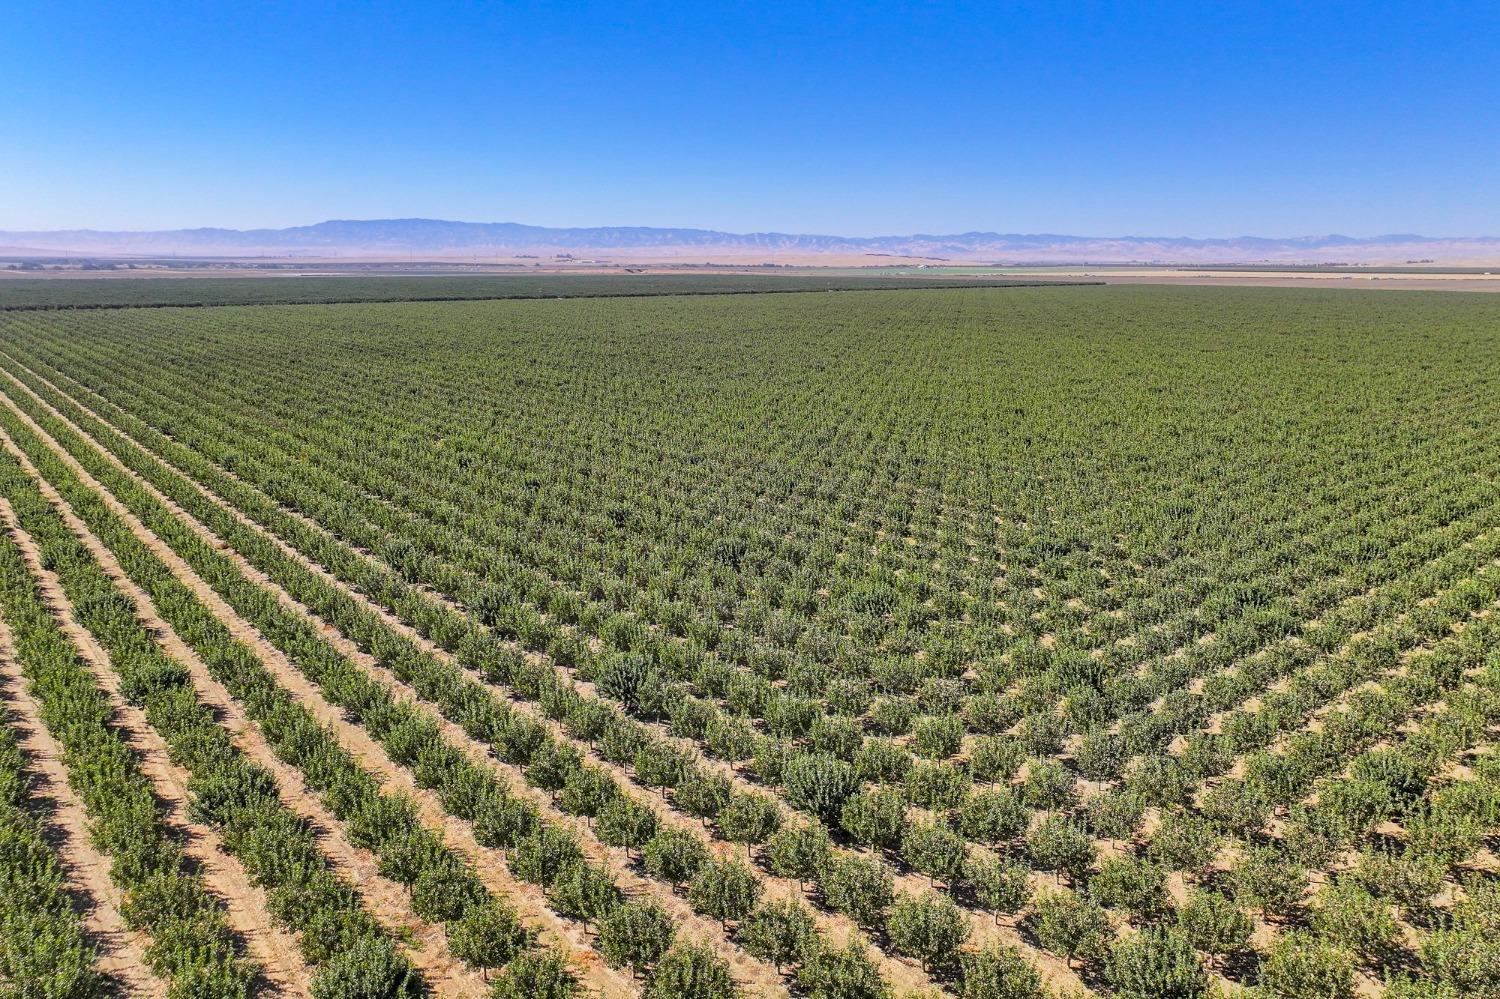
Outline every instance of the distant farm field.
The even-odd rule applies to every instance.
[[[1447,997],[1500,995],[1500,300],[1469,294],[1138,287],[901,288],[891,290],[169,308],[29,309],[0,313],[0,758],[0,994],[94,996],[111,980],[128,994],[353,996],[804,995],[827,999],[943,994],[982,999],[1074,994]],[[108,304],[164,304],[158,290],[130,287]]]
[[[360,273],[257,276],[252,271],[233,277],[94,278],[70,276],[31,278],[0,275],[0,311],[48,309],[98,309],[148,307],[480,300],[591,297],[640,297],[678,295],[961,287],[1010,287],[1050,283],[1098,283],[1077,279],[1042,279],[1019,277],[922,274],[914,269],[904,276],[853,272],[817,274],[746,273],[614,274],[365,275]]]

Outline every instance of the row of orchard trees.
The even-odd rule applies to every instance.
[[[16,719],[8,709],[0,709],[0,982],[29,982],[33,994],[53,999],[79,999],[102,992],[103,980],[95,964],[96,954],[71,903],[68,874],[49,840],[46,816],[35,804],[33,775],[12,726]]]

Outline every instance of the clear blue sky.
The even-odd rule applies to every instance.
[[[1155,235],[1500,234],[1500,4],[1331,2],[770,4],[660,3],[21,2],[0,17],[0,229],[294,226],[328,218],[429,217],[558,225],[640,224],[861,235],[982,230]]]

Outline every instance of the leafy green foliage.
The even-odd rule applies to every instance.
[[[1156,928],[1150,928],[1116,943],[1111,949],[1106,968],[1107,977],[1121,999],[1193,999],[1208,992],[1208,977],[1190,944],[1174,931]]]
[[[1217,957],[1229,956],[1244,951],[1254,928],[1250,918],[1229,899],[1217,892],[1201,890],[1194,893],[1178,911],[1177,915],[1179,932],[1195,949]]]
[[[490,993],[490,999],[575,999],[580,993],[580,987],[576,977],[563,956],[555,951],[530,951],[519,955],[507,965],[504,972],[496,979]]]
[[[816,938],[813,918],[804,905],[787,900],[767,903],[754,911],[742,922],[738,934],[738,939],[747,952],[776,966],[778,970],[802,960]]]
[[[645,992],[648,999],[731,999],[739,994],[733,982],[728,964],[709,947],[699,942],[684,942],[677,945],[663,957],[653,973]]]
[[[1266,993],[1279,999],[1349,999],[1354,995],[1353,964],[1349,954],[1336,946],[1319,940],[1300,932],[1292,932],[1279,939],[1260,965],[1260,983]]]
[[[637,976],[652,969],[672,945],[675,935],[675,924],[663,908],[651,902],[629,902],[619,907],[601,923],[598,940],[600,952],[609,963],[618,967],[629,967]]]
[[[1094,902],[1067,890],[1060,890],[1041,896],[1027,920],[1029,928],[1043,947],[1068,959],[1095,960],[1103,955],[1111,928],[1105,912]]]
[[[925,970],[948,965],[953,961],[958,948],[968,936],[970,928],[967,919],[951,901],[939,895],[929,893],[916,898],[904,896],[897,900],[886,921],[887,934],[896,952],[919,958]]]

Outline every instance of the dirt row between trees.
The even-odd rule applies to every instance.
[[[195,518],[28,387],[8,372],[0,373],[86,441],[93,450],[155,498],[206,541],[232,560],[244,574],[269,590],[281,604],[315,624],[325,639],[362,668],[419,701],[418,696],[330,625],[303,606]],[[203,496],[282,551],[439,659],[453,664],[452,655],[429,640],[399,618],[349,586],[187,474],[154,454],[72,396],[61,392],[88,414],[121,434],[146,454],[177,472]],[[990,915],[969,910],[972,946],[999,942],[1027,952],[1047,983],[1062,990],[1081,988],[1081,980],[1066,961],[1032,947],[1012,923],[997,924]],[[567,735],[557,723],[544,718],[520,697],[512,697],[511,706],[546,724],[553,733],[573,744],[587,761],[610,772],[634,799],[654,810],[664,825],[702,832],[702,824],[639,789],[628,772]],[[915,963],[895,957],[877,947],[870,950],[888,983],[903,990],[930,988],[933,980]],[[657,734],[691,753],[706,770],[727,777],[739,791],[765,793],[728,764],[705,757],[693,742],[670,734],[660,725],[651,725]],[[832,942],[841,943],[860,931],[843,915],[813,908],[814,917]],[[810,897],[797,882],[759,871],[768,899]],[[53,438],[7,400],[13,411],[93,488],[101,488]],[[450,740],[494,764],[489,749],[434,712],[433,716]],[[549,796],[516,779],[516,788],[580,833],[592,845],[593,838],[582,823],[553,809]],[[522,650],[530,661],[543,662],[588,696],[599,696],[593,684],[540,655]],[[918,874],[896,874],[895,887],[916,897],[931,889],[926,879]],[[332,537],[320,523],[278,504],[278,508],[350,551],[356,550]],[[705,836],[715,856],[741,858],[744,853],[732,844]],[[672,896],[687,916],[718,937],[720,929]],[[462,610],[445,596],[424,588],[428,597],[461,614]],[[734,947],[728,954],[737,973],[749,959]],[[600,843],[598,853],[619,870],[623,865]],[[1038,887],[1053,884],[1051,879],[1037,873],[1032,879]],[[465,668],[467,677],[504,691]],[[368,552],[356,551],[363,558],[376,562]],[[851,850],[864,856],[874,856],[870,850]],[[38,375],[40,381],[57,390],[55,385]],[[586,844],[585,854],[595,857]]]

